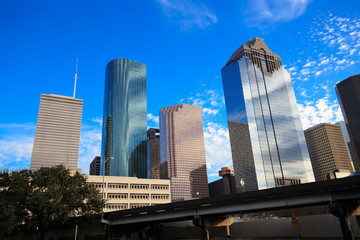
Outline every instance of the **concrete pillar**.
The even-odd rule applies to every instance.
[[[343,236],[345,240],[355,240],[352,228],[350,223],[349,216],[357,209],[359,205],[359,201],[355,200],[351,201],[341,201],[335,202],[330,205],[329,206],[330,213],[339,218],[340,225],[342,230]]]

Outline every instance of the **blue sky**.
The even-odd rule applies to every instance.
[[[15,0],[0,2],[0,78],[1,82],[0,167],[12,170],[29,168],[41,93],[72,96],[76,57],[79,56],[78,79],[76,97],[84,100],[79,166],[88,174],[89,163],[100,151],[101,127],[105,64],[116,57],[147,63],[148,127],[158,127],[158,109],[184,102],[189,98],[191,104],[202,106],[209,181],[215,180],[219,169],[224,166],[232,166],[220,70],[234,51],[242,44],[256,36],[263,38],[270,49],[281,57],[283,63],[291,74],[304,129],[321,122],[335,122],[343,119],[334,88],[336,83],[352,75],[359,74],[360,25],[359,0],[324,0],[312,1],[308,0],[208,1],[175,0],[131,1],[74,1]]]

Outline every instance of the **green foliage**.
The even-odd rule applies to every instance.
[[[60,165],[52,168],[41,168],[35,172],[24,170],[17,172],[13,172],[10,174],[6,172],[0,173],[0,239],[5,235],[14,231],[17,227],[38,229],[40,232],[40,238],[44,240],[45,229],[51,224],[64,224],[69,221],[70,217],[83,217],[80,219],[90,219],[97,214],[101,213],[104,202],[98,196],[98,192],[95,187],[86,183],[86,178],[77,172],[73,175],[64,166]]]

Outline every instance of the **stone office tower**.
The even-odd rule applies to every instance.
[[[302,128],[290,75],[282,65],[280,57],[272,52],[261,38],[256,37],[242,45],[234,53],[222,69],[222,76],[229,131],[237,191],[248,191],[275,187],[278,179],[300,178],[302,183],[314,181],[314,177]]]
[[[351,162],[345,143],[342,132],[340,126],[334,124],[324,123],[320,123],[304,131],[305,136],[314,173],[316,181],[321,181],[326,180],[333,175],[336,170],[342,171],[349,172],[349,174],[354,171]]]
[[[160,179],[160,138],[159,129],[153,128],[149,128],[147,132],[147,177],[151,179]]]
[[[103,117],[102,139],[101,166],[100,174],[103,175],[104,160],[108,160],[105,166],[105,175],[116,176],[126,176],[143,178],[147,178],[146,155],[147,114],[146,75],[146,65],[142,63],[132,61],[125,58],[121,58],[110,61],[106,66]]]
[[[360,75],[354,75],[336,84],[336,91],[339,101],[344,118],[347,129],[350,137],[350,141],[352,146],[353,156],[354,156],[353,163],[356,171],[360,171]]]
[[[172,201],[177,200],[193,198],[201,198],[209,196],[208,183],[206,165],[205,147],[203,129],[201,107],[184,104],[162,108],[159,113],[160,127],[160,176],[163,179],[170,179],[171,187],[171,193]]]
[[[37,123],[30,169],[34,171],[38,170],[41,167],[51,167],[62,164],[66,167],[73,169],[76,169],[78,165],[78,161],[80,137],[82,114],[83,100],[77,99],[70,97],[51,94],[50,95],[42,94],[41,97]]]

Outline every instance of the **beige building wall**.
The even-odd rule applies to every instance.
[[[71,97],[49,94],[51,95],[42,94],[41,97],[35,136],[30,169],[35,171],[41,167],[51,167],[62,164],[67,167],[72,168],[77,168],[78,164],[78,160],[80,137],[82,114],[83,100],[77,99]]]
[[[184,104],[162,108],[159,113],[160,117],[160,177],[163,179],[170,179],[171,185],[171,191],[172,201],[177,200],[195,198],[201,198],[209,196],[206,162],[205,148],[202,117],[201,107]]]
[[[103,176],[99,176],[87,175],[87,182],[95,185],[100,193],[100,198],[103,192],[104,193],[106,204],[104,211],[105,212],[129,209],[160,204],[171,203],[170,180],[150,179],[142,179],[134,177],[104,176],[104,188],[102,188],[103,184]]]
[[[326,123],[321,123],[304,131],[305,136],[313,169],[316,181],[326,180],[329,173],[331,178],[333,174],[334,176],[334,171],[337,170],[344,171],[350,173],[354,171],[347,149],[345,143],[340,126],[338,125]]]

